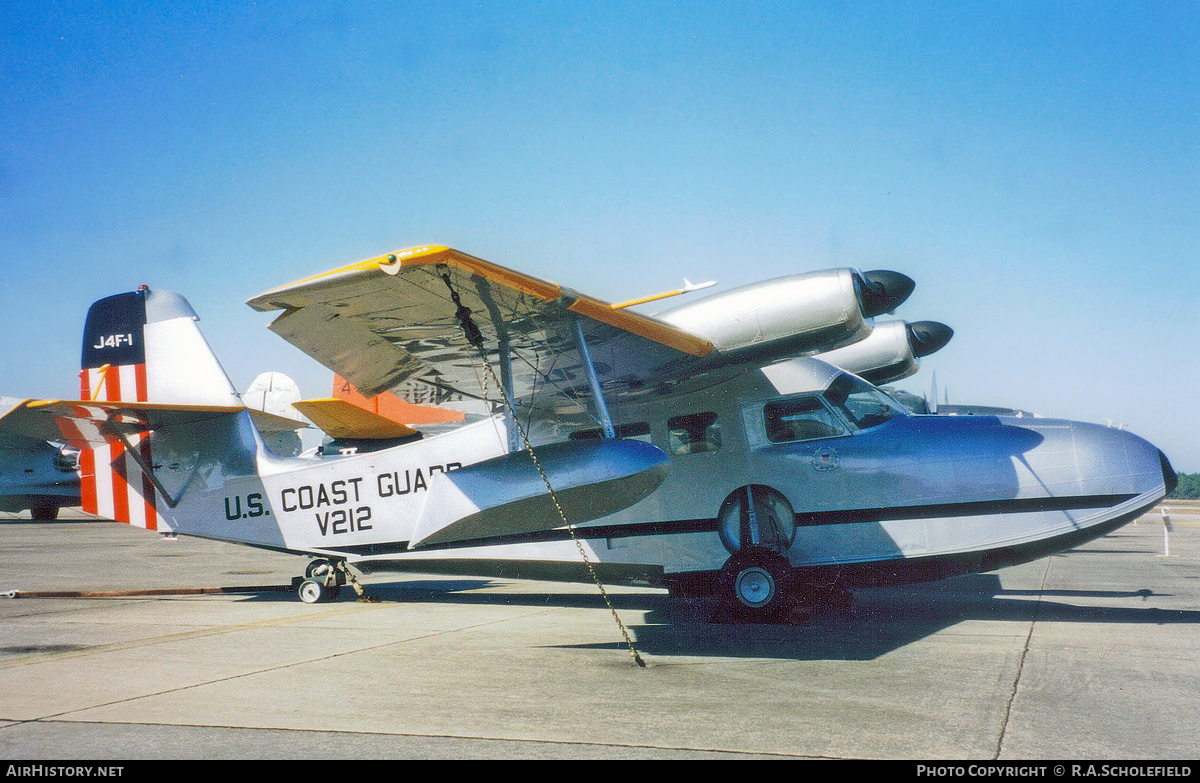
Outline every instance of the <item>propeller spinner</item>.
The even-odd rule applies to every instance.
[[[886,270],[873,270],[860,274],[861,298],[864,315],[869,318],[892,312],[910,296],[915,287],[915,281],[904,274]]]
[[[952,328],[939,322],[929,321],[920,321],[906,324],[910,346],[915,357],[919,358],[927,356],[941,349],[950,341],[954,333]]]

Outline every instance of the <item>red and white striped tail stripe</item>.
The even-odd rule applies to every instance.
[[[113,439],[108,445],[81,452],[79,460],[81,479],[82,508],[87,512],[151,530],[157,530],[160,522],[157,494],[151,481],[119,440]],[[80,371],[82,400],[148,402],[146,364],[108,366]],[[151,464],[150,443],[144,435],[134,435],[129,438],[130,443],[137,448],[144,463]]]

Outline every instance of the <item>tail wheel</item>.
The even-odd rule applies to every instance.
[[[794,606],[796,598],[796,578],[789,562],[780,554],[767,548],[755,547],[740,551],[729,558],[723,567],[720,576],[720,591],[723,602],[738,618],[755,622],[767,622],[778,618]]]
[[[315,579],[305,579],[299,585],[297,589],[298,596],[302,602],[311,604],[335,600],[340,592],[340,586],[335,584],[326,585],[323,580]]]

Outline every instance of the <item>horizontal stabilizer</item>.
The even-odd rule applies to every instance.
[[[520,451],[433,476],[427,496],[438,500],[425,503],[410,541],[410,547],[425,546],[537,532],[562,527],[562,520],[544,481],[527,452]],[[669,457],[652,444],[629,440],[558,443],[534,450],[568,522],[573,524],[594,519],[625,509],[652,493],[668,475]]]
[[[330,437],[342,439],[387,439],[408,437],[418,434],[416,430],[385,417],[357,406],[347,400],[330,398],[297,401],[292,405]]]
[[[110,443],[119,435],[137,435],[165,427],[195,423],[244,410],[242,406],[159,404],[144,402],[104,401],[24,400],[0,416],[0,432],[51,441],[64,442],[78,448],[89,448]]]

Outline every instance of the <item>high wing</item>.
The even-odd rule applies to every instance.
[[[879,270],[863,273],[848,268],[802,273],[731,289],[649,317],[443,246],[423,246],[372,258],[270,290],[247,302],[261,311],[283,310],[269,328],[348,380],[368,397],[390,389],[414,403],[414,385],[437,390],[435,405],[450,397],[488,401],[485,413],[498,409],[502,388],[522,418],[564,420],[586,413],[591,371],[609,406],[633,396],[696,390],[753,367],[839,348],[862,340],[870,334],[875,316],[892,311],[909,296],[915,282],[900,273]],[[471,330],[487,355],[487,365],[463,329]]]
[[[714,349],[706,338],[540,279],[440,246],[424,246],[372,258],[270,290],[247,301],[259,311],[283,310],[269,328],[345,378],[367,396],[415,382],[469,398],[501,401],[501,390],[485,374],[480,353],[466,339],[451,292],[457,293],[480,332],[490,360],[517,403],[549,411],[551,395],[586,396],[588,385],[575,330],[579,326],[606,396],[626,394],[689,376]],[[511,359],[511,372],[504,372],[504,346]]]

